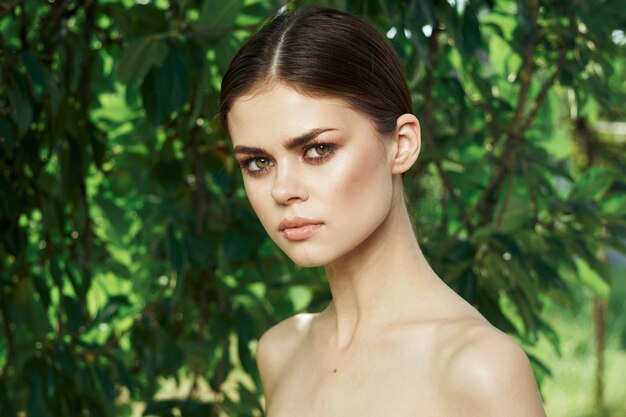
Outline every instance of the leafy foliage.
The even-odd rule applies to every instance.
[[[215,120],[220,78],[239,45],[282,4],[274,0],[199,1],[195,0],[52,2],[13,0],[0,5],[0,320],[0,413],[4,416],[111,416],[132,415],[132,404],[146,403],[139,413],[158,416],[261,415],[260,384],[254,361],[255,340],[273,323],[302,309],[319,310],[330,298],[321,271],[295,268],[268,240],[247,203],[225,136]],[[336,1],[318,2],[361,14],[389,37],[404,63],[426,144],[417,167],[405,180],[421,244],[437,272],[496,325],[532,345],[542,335],[559,348],[558,332],[546,323],[541,310],[547,298],[567,305],[570,289],[583,284],[602,297],[608,294],[606,266],[597,254],[607,246],[626,253],[623,239],[626,223],[624,148],[615,135],[598,132],[596,121],[624,120],[626,12],[618,0],[579,0],[574,7],[555,0],[399,1]],[[535,357],[538,376],[548,369]],[[164,391],[172,383],[180,389]]]

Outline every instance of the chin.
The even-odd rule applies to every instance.
[[[302,261],[291,258],[294,263],[300,267],[305,268],[312,268],[324,266],[327,264],[323,262],[317,262],[313,260],[306,260]]]
[[[289,247],[279,246],[282,251],[296,264],[301,267],[310,268],[324,266],[332,262],[337,257],[327,251],[317,251],[313,249],[301,247],[302,248],[294,247]]]
[[[308,268],[318,267],[327,265],[331,261],[326,257],[313,256],[305,255],[295,254],[285,251],[285,254],[296,264],[301,267]]]

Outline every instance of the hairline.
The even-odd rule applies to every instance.
[[[341,95],[340,93],[335,93],[319,91],[315,91],[311,88],[304,87],[299,83],[289,81],[282,78],[275,74],[270,73],[256,82],[251,87],[234,97],[230,104],[226,117],[229,128],[227,133],[230,135],[230,123],[228,123],[228,117],[234,106],[237,101],[245,101],[253,98],[259,94],[270,91],[277,85],[282,84],[309,98],[318,99],[326,98],[337,99],[343,102],[347,107],[356,112],[368,120],[372,124],[377,136],[381,141],[387,139],[393,132],[386,133],[379,130],[377,124],[376,119]]]

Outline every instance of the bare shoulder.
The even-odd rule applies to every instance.
[[[529,360],[522,349],[509,337],[486,322],[470,320],[461,325],[453,343],[445,349],[446,354],[441,357],[443,369],[447,370],[443,384],[455,416],[473,416],[544,417],[545,415]]]
[[[257,346],[257,363],[263,384],[266,398],[269,398],[275,382],[286,365],[287,365],[294,355],[308,331],[311,322],[315,314],[302,313],[291,317],[273,326],[262,335]]]

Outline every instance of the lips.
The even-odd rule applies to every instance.
[[[279,225],[279,231],[282,236],[289,240],[296,241],[304,240],[312,236],[322,228],[323,224],[324,223],[316,220],[301,218],[290,219],[281,221]]]

